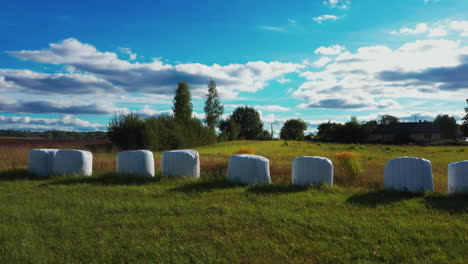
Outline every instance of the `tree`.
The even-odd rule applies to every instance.
[[[192,115],[192,111],[191,94],[189,90],[189,88],[186,82],[180,82],[179,81],[177,90],[173,100],[174,105],[173,108],[174,117],[179,120],[187,120],[191,119]]]
[[[465,113],[466,113],[464,117],[463,118],[463,123],[460,127],[461,132],[464,137],[468,136],[468,107],[465,107]],[[466,101],[467,105],[468,103],[468,98]]]
[[[441,135],[441,139],[457,139],[458,133],[458,126],[454,117],[447,115],[438,115],[433,122],[433,124],[440,127]]]
[[[240,125],[240,132],[237,138],[250,139],[248,140],[257,139],[262,136],[263,130],[263,124],[260,118],[260,114],[252,107],[246,106],[241,107],[237,107],[234,111],[232,115],[233,120]]]
[[[205,102],[205,106],[204,108],[206,117],[205,118],[205,119],[207,126],[213,129],[215,128],[221,115],[223,114],[224,110],[224,108],[220,101],[218,93],[216,87],[216,83],[212,80],[211,80],[208,85],[208,94]]]
[[[390,115],[382,115],[380,121],[379,119],[379,124],[382,125],[390,125],[399,123],[399,119],[397,117]]]
[[[238,139],[241,127],[241,126],[231,117],[226,120],[220,122],[221,138],[224,140],[230,140],[230,141]]]
[[[285,122],[280,132],[280,138],[286,140],[303,140],[304,138],[304,132],[307,128],[307,124],[303,121],[300,119],[290,119]]]

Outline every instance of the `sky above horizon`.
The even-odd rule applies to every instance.
[[[75,130],[86,131],[105,130],[108,122],[115,114],[132,112],[144,115],[171,113],[172,100],[178,81],[187,81],[192,92],[195,117],[203,119],[203,105],[209,79],[215,80],[227,117],[238,105],[254,106],[260,113],[267,129],[272,123],[277,133],[286,119],[301,118],[307,122],[309,132],[315,132],[318,124],[328,121],[345,122],[353,115],[362,121],[375,119],[384,114],[392,114],[405,121],[431,120],[438,114],[450,114],[461,120],[468,95],[468,0],[411,0],[375,1],[364,0],[232,1],[190,1],[184,0],[162,1],[31,1],[2,1],[0,16],[0,129]]]

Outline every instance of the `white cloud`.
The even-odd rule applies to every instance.
[[[322,16],[315,17],[312,19],[316,22],[320,24],[324,21],[330,20],[335,21],[338,19],[339,19],[339,17],[334,15],[320,15]]]
[[[291,24],[295,24],[298,22],[296,20],[292,19],[288,19],[288,22]]]
[[[291,82],[291,79],[281,78],[277,80],[277,82],[283,84]]]
[[[137,54],[132,52],[130,48],[119,48],[119,51],[127,55],[128,55],[129,59],[132,60],[136,60],[137,56]]]
[[[398,48],[393,50],[385,46],[377,46],[361,47],[355,53],[349,52],[344,52],[339,55],[321,71],[307,71],[299,74],[307,80],[292,95],[308,102],[300,107],[317,108],[362,109],[381,109],[397,107],[396,99],[403,97],[414,98],[427,98],[454,101],[460,101],[460,98],[465,98],[468,90],[468,46],[463,46],[460,41],[440,40],[422,40],[408,43]]]
[[[272,31],[280,32],[284,32],[286,30],[282,27],[270,26],[262,26],[261,28],[265,30]]]
[[[318,48],[315,50],[315,54],[328,55],[337,55],[345,51],[347,49],[343,46],[339,45],[336,44],[328,47],[322,46]]]
[[[291,111],[291,108],[278,105],[249,105],[251,106],[257,110],[260,110],[272,112],[286,112]],[[233,109],[238,107],[247,106],[245,105],[249,106],[248,104],[227,104],[226,103],[225,108]]]
[[[105,125],[93,123],[66,115],[60,118],[37,118],[26,116],[0,116],[0,129],[17,129],[40,130],[49,130],[54,129],[59,130],[78,131],[76,130],[84,131],[88,131],[105,130]]]
[[[216,81],[221,96],[231,98],[237,96],[239,92],[255,92],[265,87],[269,82],[287,73],[296,72],[305,66],[300,64],[291,63],[254,61],[243,64],[231,64],[223,66],[216,64],[210,66],[197,63],[190,63],[173,65],[164,63],[158,58],[149,63],[132,63],[119,59],[115,53],[98,51],[95,47],[89,44],[84,44],[75,39],[71,38],[58,43],[51,43],[49,49],[41,50],[27,50],[7,52],[12,55],[23,59],[45,63],[60,64],[71,67],[81,73],[59,74],[41,74],[30,71],[0,69],[0,89],[12,89],[12,87],[38,93],[72,94],[119,93],[173,94],[179,80],[187,81],[193,92],[194,96],[200,96],[206,93],[207,82],[211,79]]]
[[[459,33],[463,37],[468,36],[468,21],[458,21],[445,20],[435,23],[431,24],[425,23],[420,23],[412,27],[404,27],[398,30],[395,30],[388,32],[393,35],[402,34],[410,35],[423,34],[427,34],[427,37],[442,37],[446,36],[450,33]]]
[[[450,24],[451,29],[455,30],[456,31],[460,32],[460,36],[467,37],[468,37],[468,21],[452,21]]]
[[[325,5],[329,6],[331,8],[342,8],[340,9],[348,8],[351,3],[351,1],[349,0],[326,0],[322,2]]]
[[[431,37],[442,37],[447,35],[447,31],[441,26],[438,27],[430,28],[428,36]]]
[[[406,27],[401,28],[399,31],[402,34],[419,34],[427,32],[429,29],[427,24],[425,23],[418,23],[414,28]]]
[[[323,67],[329,63],[329,62],[333,60],[328,57],[324,56],[325,57],[322,57],[314,62],[313,65],[316,67]]]

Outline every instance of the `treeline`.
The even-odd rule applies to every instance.
[[[358,143],[369,142],[369,137],[376,129],[378,125],[389,126],[400,123],[400,121],[397,117],[389,115],[383,115],[380,120],[374,120],[366,122],[359,122],[356,117],[352,117],[349,121],[343,124],[341,123],[329,122],[319,125],[317,134],[315,138],[316,140],[329,142],[352,143]],[[432,122],[424,121],[424,123],[431,123],[440,130],[440,140],[456,140],[465,133],[464,129],[467,125],[466,122],[460,126],[454,117],[447,115],[438,115]],[[415,143],[410,137],[410,132],[404,131],[399,131],[396,135],[393,143]]]
[[[144,117],[134,114],[122,114],[114,117],[109,123],[107,134],[112,143],[122,150],[137,149],[144,149],[161,150],[187,148],[210,144],[221,141],[245,139],[250,140],[272,140],[271,132],[264,130],[259,112],[248,106],[237,107],[227,119],[222,119],[224,108],[220,100],[214,81],[209,81],[208,86],[208,94],[205,101],[205,123],[192,116],[191,94],[187,82],[179,82],[173,101],[173,114]]]
[[[62,140],[80,140],[103,139],[107,139],[107,134],[103,131],[84,132],[72,131],[61,131],[59,130],[41,131],[13,130],[0,130],[0,137],[9,137],[32,138],[38,138]]]

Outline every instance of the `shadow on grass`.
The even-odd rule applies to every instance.
[[[29,170],[23,169],[12,169],[14,170],[10,170],[2,171],[0,173],[0,181],[7,181],[26,180],[43,180],[48,178],[46,177],[39,177],[32,174],[27,171]]]
[[[355,194],[348,198],[346,202],[363,206],[372,207],[376,207],[380,205],[390,204],[418,197],[423,197],[425,194],[417,194],[401,192],[389,191],[382,190],[380,191],[374,191],[372,192]]]
[[[103,185],[141,185],[158,182],[160,181],[160,177],[144,177],[132,175],[121,175],[114,173],[107,173],[97,176],[93,176],[89,177],[83,176],[58,176],[50,178],[54,181],[43,185],[45,186],[50,185],[73,185],[80,184]]]
[[[240,185],[231,183],[224,180],[212,180],[210,181],[192,182],[171,189],[170,191],[174,192],[191,193],[198,193],[209,192],[220,189],[227,189],[237,187],[242,185]]]
[[[255,185],[247,189],[246,192],[250,193],[261,194],[282,194],[298,192],[306,191],[312,187],[306,186],[291,185],[279,184],[270,184],[268,185]]]
[[[468,194],[462,195],[445,195],[436,194],[425,197],[426,202],[428,207],[439,210],[446,211],[452,214],[468,213]]]

